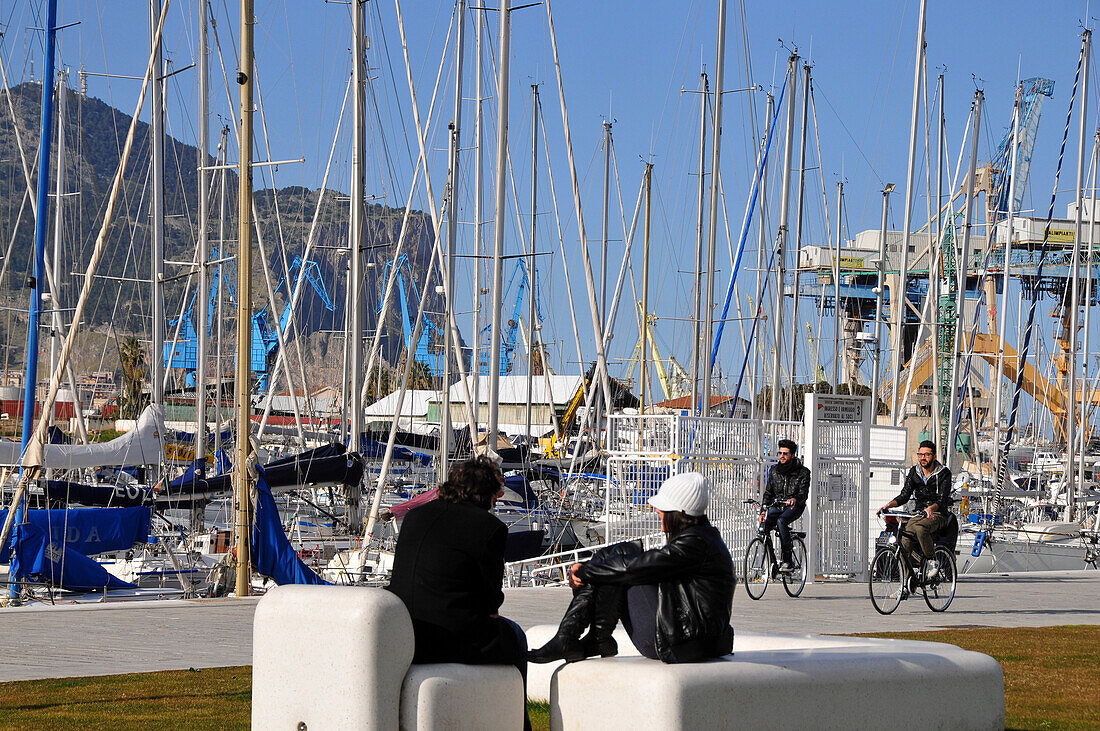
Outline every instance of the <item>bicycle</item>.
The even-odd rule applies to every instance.
[[[807,549],[804,542],[805,532],[799,531],[791,531],[792,541],[792,568],[788,571],[779,571],[772,535],[776,530],[765,530],[767,506],[761,508],[758,526],[758,534],[748,545],[743,563],[744,584],[749,597],[756,601],[762,597],[770,581],[777,578],[781,579],[786,593],[792,598],[800,596],[806,582]],[[746,500],[743,504],[761,504],[755,500]]]
[[[879,545],[869,567],[869,593],[873,606],[880,614],[887,615],[893,612],[903,600],[920,590],[929,608],[935,612],[944,612],[952,602],[956,590],[957,574],[954,550],[935,539],[933,558],[938,564],[938,572],[928,580],[928,559],[922,556],[919,567],[913,567],[912,558],[902,547],[901,537],[906,536],[916,541],[916,535],[903,527],[903,522],[920,513],[893,511],[882,516],[886,526],[881,535]]]

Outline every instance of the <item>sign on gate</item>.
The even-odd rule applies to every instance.
[[[865,399],[858,397],[850,397],[828,396],[821,399],[817,405],[816,410],[819,421],[830,423],[862,423],[863,415]]]
[[[811,488],[803,523],[807,527],[812,575],[861,577],[866,572],[870,460],[870,398],[811,393],[806,395],[805,412],[805,464],[811,471]]]

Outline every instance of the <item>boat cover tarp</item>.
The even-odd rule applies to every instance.
[[[46,497],[51,501],[65,503],[74,503],[94,507],[132,507],[144,505],[152,496],[152,491],[135,486],[117,485],[88,485],[75,482],[59,480],[49,480],[42,483]]]
[[[395,432],[395,444],[406,447],[414,451],[431,454],[437,453],[439,448],[439,436],[435,434],[420,434],[399,429]],[[367,439],[378,441],[385,445],[389,437],[389,429],[385,430],[370,430],[363,432],[363,436]]]
[[[51,542],[63,539],[66,546],[86,556],[132,548],[133,544],[147,542],[152,510],[148,507],[109,508],[56,509],[52,510],[34,509],[25,511],[26,522],[42,531]],[[0,525],[6,518],[7,511],[0,511]]]
[[[169,489],[178,489],[182,487],[187,483],[200,479],[200,467],[205,467],[206,459],[203,457],[193,461],[180,476],[170,482]],[[229,473],[231,467],[231,463],[225,450],[219,449],[215,455],[215,475],[223,475]]]
[[[362,459],[355,453],[347,453],[341,444],[330,444],[270,462],[265,467],[267,484],[270,488],[287,490],[310,484],[333,483],[348,485],[358,485],[364,470]],[[233,474],[223,474],[199,480],[196,473],[192,473],[190,480],[181,479],[173,481],[157,495],[158,502],[173,502],[231,494],[233,489]]]
[[[265,467],[257,467],[258,475],[256,490],[257,498],[251,544],[251,557],[255,571],[274,580],[278,585],[291,584],[310,584],[319,585],[328,584],[300,559],[286,535],[270,488],[267,483]]]
[[[425,466],[430,465],[431,457],[427,454],[420,452],[408,447],[399,445],[395,442],[393,453],[395,458],[419,463]],[[365,458],[383,459],[386,451],[386,441],[378,441],[365,436],[361,440],[361,453]]]
[[[47,428],[47,443],[52,444],[72,444],[73,442],[72,438],[55,425],[49,425]]]
[[[134,429],[108,442],[89,444],[45,444],[42,448],[43,468],[72,469],[93,468],[105,466],[159,464],[163,456],[163,419],[160,405],[149,405],[139,416]],[[15,466],[20,464],[20,442],[3,440],[0,444],[0,465]]]
[[[391,506],[389,510],[398,520],[403,519],[408,512],[412,509],[433,501],[438,498],[438,487],[434,487],[422,493],[411,499],[399,504]]]
[[[506,475],[504,489],[504,493],[500,499],[501,502],[508,503],[526,509],[532,509],[536,507],[538,500],[527,477],[521,474]]]
[[[71,547],[51,538],[47,532],[33,522],[15,526],[14,537],[17,547],[17,560],[13,562],[13,572],[16,578],[44,582],[69,590],[80,591],[96,591],[105,589],[125,589],[137,587],[108,573],[100,564]]]

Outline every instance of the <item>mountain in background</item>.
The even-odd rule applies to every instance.
[[[147,342],[150,330],[150,195],[151,177],[149,124],[139,120],[113,223],[84,321],[86,333],[74,361],[78,373],[118,369],[117,340],[132,333]],[[116,172],[132,116],[99,100],[65,88],[57,106],[65,141],[59,305],[66,323],[78,297],[82,276],[101,226],[111,184]],[[34,223],[8,98],[0,91],[0,253],[5,255],[0,267],[0,295],[6,308],[0,319],[0,344],[5,377],[24,370],[26,334],[27,279],[32,269]],[[310,387],[339,384],[342,365],[342,336],[346,290],[345,277],[349,214],[345,194],[329,189],[318,217],[314,256],[335,311],[329,312],[306,281],[295,320],[299,333]],[[278,288],[288,265],[304,248],[320,191],[295,186],[255,191],[258,226],[274,288]],[[190,262],[196,257],[199,150],[167,136],[165,143],[165,259],[169,262]],[[367,328],[372,332],[384,282],[379,279],[400,230],[403,210],[367,204],[367,259],[378,265],[366,268]],[[11,89],[10,100],[32,180],[36,182],[40,120],[41,84],[23,83]],[[212,173],[210,247],[219,247],[219,215],[222,183],[226,187],[225,256],[236,252],[236,173],[230,170]],[[431,220],[422,212],[412,213],[406,249],[413,274],[406,291],[412,303],[432,253]],[[184,276],[187,267],[166,263],[166,310],[171,321],[191,305],[197,278]],[[400,310],[395,306],[383,329],[385,357],[393,363],[401,357],[403,342]],[[235,313],[227,299],[222,301],[223,372],[231,371]],[[255,310],[268,304],[263,263],[255,240],[252,301]],[[51,141],[50,191],[57,182],[57,123]],[[52,258],[55,197],[52,192],[47,259]],[[285,282],[275,296],[279,313],[288,300]],[[442,300],[432,291],[429,312],[442,312]],[[235,286],[235,271],[223,265],[222,278]],[[175,326],[169,325],[165,341],[172,341]],[[42,344],[48,350],[49,337],[43,332]]]

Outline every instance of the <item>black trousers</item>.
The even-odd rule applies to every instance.
[[[620,603],[619,616],[633,644],[642,656],[652,659],[659,659],[656,646],[656,622],[659,594],[657,585],[636,585],[625,588],[614,597],[605,596],[604,601],[616,601]],[[609,554],[631,557],[643,554],[643,549],[639,542],[632,541],[615,544],[600,550],[592,557],[595,560]]]

